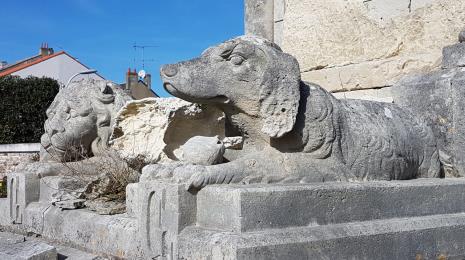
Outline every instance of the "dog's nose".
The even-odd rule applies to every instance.
[[[168,64],[170,65],[165,65],[162,67],[162,71],[163,75],[168,76],[166,77],[171,77],[175,76],[178,72],[178,69],[176,65]]]

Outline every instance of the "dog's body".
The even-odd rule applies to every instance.
[[[173,170],[173,174],[189,179],[192,188],[200,188],[208,184],[218,183],[267,181],[302,182],[349,180],[381,180],[410,179],[420,177],[439,177],[440,171],[437,148],[432,132],[424,123],[395,105],[361,100],[338,100],[319,86],[301,81],[298,63],[292,56],[284,53],[274,44],[260,38],[247,36],[234,39],[204,52],[200,58],[178,64],[163,66],[161,73],[167,90],[174,95],[192,102],[215,104],[224,110],[235,130],[245,137],[244,155],[236,160],[220,165],[206,166],[192,176],[181,170]]]
[[[439,173],[439,164],[437,151],[432,131],[421,122],[404,110],[393,104],[389,104],[362,100],[339,100],[320,87],[313,84],[303,83],[301,87],[301,96],[300,109],[294,129],[287,135],[291,135],[291,139],[297,139],[297,136],[302,136],[302,147],[301,152],[307,153],[317,159],[323,159],[331,157],[343,163],[351,173],[350,178],[358,180],[381,180],[410,179],[420,177],[437,177]],[[284,136],[275,141],[278,147],[283,147],[290,141]]]

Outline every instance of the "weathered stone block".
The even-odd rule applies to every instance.
[[[8,175],[8,195],[10,214],[10,219],[13,223],[18,224],[22,223],[23,218],[23,213],[26,206],[30,203],[39,200],[40,190],[40,177],[35,173],[26,169],[24,170],[16,171]]]
[[[465,240],[465,213],[441,215],[407,218],[398,218],[373,221],[348,223],[333,225],[280,229],[274,229],[258,232],[250,232],[239,234],[197,228],[193,227],[185,230],[180,237],[179,259],[214,259],[239,259],[243,260],[268,259],[292,260],[319,259],[435,259],[442,255],[443,259],[463,259],[465,250],[464,238]]]
[[[175,98],[148,98],[129,102],[121,109],[117,115],[111,142],[113,148],[117,150],[121,157],[127,160],[140,160],[146,163],[155,163],[168,160],[178,160],[173,152],[191,138],[195,136],[219,136],[221,140],[225,134],[225,120],[224,113],[220,110],[211,106],[202,106],[179,99]]]
[[[410,73],[430,71],[440,66],[442,47],[456,42],[457,36],[463,25],[465,2],[461,0],[424,0],[420,1],[398,0],[385,1],[381,0],[362,1],[354,0],[343,1],[311,0],[287,0],[283,23],[282,50],[295,56],[299,61],[304,80],[319,84],[328,89],[347,89],[381,87],[394,84],[397,79]]]
[[[40,179],[40,196],[39,201],[46,203],[51,203],[68,200],[74,200],[79,198],[83,190],[87,183],[80,179],[80,177],[62,176],[48,176]],[[78,191],[81,190],[81,192]]]
[[[63,210],[57,207],[51,206],[43,213],[42,231],[41,235],[46,238],[57,240],[74,246],[83,247],[93,252],[100,253],[104,253],[122,258],[135,259],[139,259],[144,255],[138,238],[138,228],[136,219],[126,217],[123,215],[99,215],[84,209],[70,210]],[[39,213],[36,209],[36,214]]]
[[[28,204],[27,208],[24,210],[23,217],[22,227],[29,232],[32,232],[36,234],[42,234],[44,230],[43,231],[44,225],[44,218],[48,209],[54,207],[49,203],[31,202],[33,203]]]
[[[138,190],[139,184],[137,183],[131,183],[126,186],[126,213],[127,213],[129,217],[139,217],[141,213],[140,212],[140,206],[138,197],[139,193]]]
[[[443,56],[442,67],[446,69],[448,69],[458,67],[464,67],[465,65],[465,43],[459,43],[443,48]]]
[[[49,245],[39,241],[26,241],[24,236],[8,233],[0,233],[0,259],[11,260],[57,260],[57,251],[55,247]]]
[[[245,2],[245,34],[250,35],[254,35],[262,37],[273,41],[273,27],[274,21],[273,17],[274,9],[273,0],[250,0]]]
[[[174,260],[178,254],[178,235],[185,227],[195,224],[196,201],[195,196],[187,192],[184,184],[172,184],[152,181],[154,182],[142,182],[138,184],[138,198],[141,212],[138,220],[139,226],[139,235],[146,257],[167,257]]]
[[[208,187],[199,192],[198,197],[197,221],[198,226],[210,229],[239,232],[246,232],[270,229],[327,225],[331,224],[366,221],[381,219],[399,218],[465,212],[465,205],[461,202],[465,200],[465,179],[459,179],[433,180],[421,179],[413,181],[378,182],[368,183],[330,183],[301,185],[297,184],[289,185],[221,186]]]

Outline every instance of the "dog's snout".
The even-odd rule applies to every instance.
[[[176,65],[168,64],[170,65],[164,65],[161,70],[163,75],[167,77],[173,77],[178,73],[178,69]]]

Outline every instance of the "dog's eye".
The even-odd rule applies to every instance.
[[[241,65],[245,60],[244,58],[238,55],[235,55],[230,58],[232,64],[233,63],[235,65]]]

